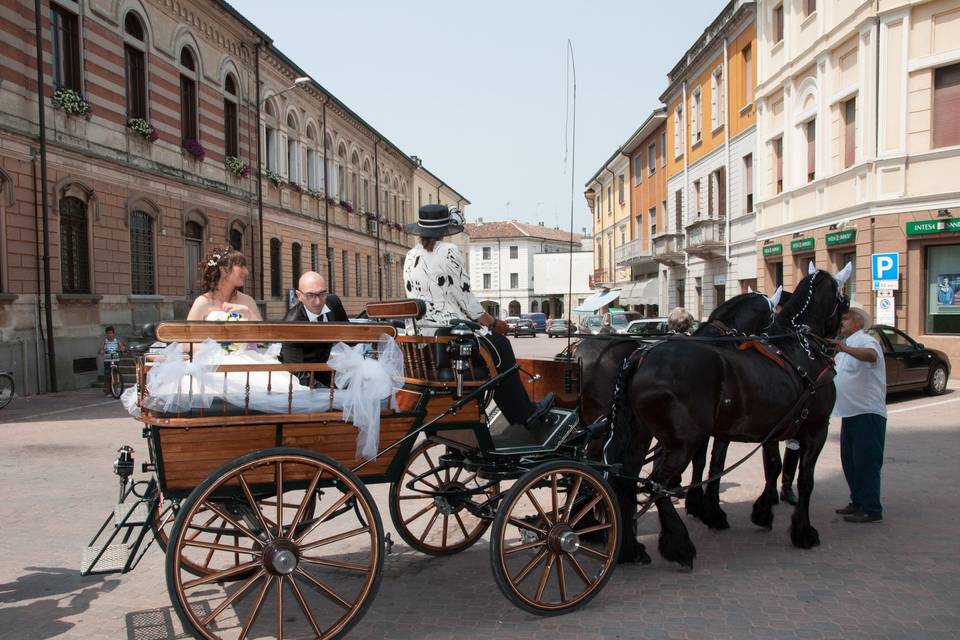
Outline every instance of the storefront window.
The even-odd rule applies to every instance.
[[[856,294],[856,252],[846,253],[841,255],[839,268],[843,269],[849,262],[852,266],[851,275],[845,286],[845,292],[848,297],[848,299],[853,300]]]
[[[927,285],[926,334],[960,334],[960,244],[927,247]]]

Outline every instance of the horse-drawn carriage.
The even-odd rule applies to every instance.
[[[717,483],[724,470],[701,483],[678,488],[680,474],[709,437],[776,447],[776,441],[794,437],[800,444],[799,499],[789,529],[794,546],[811,549],[820,539],[808,516],[814,467],[824,442],[834,398],[832,348],[826,338],[835,336],[848,303],[841,287],[852,270],[849,265],[835,277],[812,268],[778,316],[768,298],[746,293],[722,304],[712,315],[708,336],[681,337],[638,349],[639,341],[586,337],[575,357],[518,361],[531,400],[555,392],[558,404],[536,428],[508,424],[490,404],[492,392],[513,369],[498,374],[470,324],[462,320],[434,335],[397,335],[393,324],[163,323],[155,333],[162,342],[191,344],[210,338],[219,342],[379,342],[383,334],[396,341],[403,355],[403,383],[393,406],[381,406],[376,457],[360,459],[356,428],[338,408],[337,372],[327,365],[279,364],[219,364],[212,374],[222,377],[225,401],[179,411],[155,411],[147,393],[151,359],[138,362],[137,398],[149,451],[149,481],[129,482],[134,466],[131,448],[123,446],[114,467],[121,480],[120,502],[84,552],[82,574],[132,570],[154,538],[165,549],[168,594],[186,629],[202,638],[295,637],[340,638],[358,621],[378,590],[386,547],[380,515],[365,485],[390,482],[389,511],[398,533],[412,548],[428,554],[452,554],[470,547],[491,527],[491,566],[500,590],[518,607],[540,616],[569,612],[589,602],[608,581],[617,562],[647,559],[632,526],[637,517],[655,504],[661,524],[659,550],[666,559],[691,567],[696,551],[670,500],[684,490]],[[331,377],[323,410],[296,411],[293,375]],[[770,528],[779,454],[763,456],[767,486],[754,505],[753,523]],[[415,320],[423,312],[416,300],[368,305],[372,320]],[[266,412],[251,403],[251,380],[265,378],[267,395],[281,394]],[[602,456],[588,445],[605,432]],[[656,457],[652,474],[641,477],[641,468]]]
[[[150,459],[141,467],[150,479],[133,482],[134,461],[131,447],[122,447],[114,467],[122,485],[119,503],[83,554],[82,574],[128,571],[135,567],[154,538],[165,551],[169,596],[186,629],[203,638],[290,637],[339,637],[358,621],[378,590],[385,553],[385,536],[379,513],[366,485],[389,482],[389,513],[399,534],[414,549],[433,555],[455,554],[474,544],[491,526],[491,564],[498,586],[517,607],[542,615],[567,612],[585,604],[604,586],[616,564],[620,545],[620,511],[600,464],[588,461],[584,450],[593,433],[578,421],[579,365],[568,359],[518,361],[532,400],[554,391],[558,400],[548,419],[535,429],[508,424],[490,404],[492,391],[502,379],[467,322],[435,335],[401,335],[385,320],[415,320],[423,309],[415,300],[368,305],[369,323],[168,322],[156,326],[155,337],[165,343],[195,344],[204,339],[234,343],[318,342],[375,343],[385,334],[396,341],[404,357],[404,382],[393,407],[381,409],[378,454],[373,460],[357,457],[357,429],[338,411],[336,372],[327,364],[219,365],[213,374],[246,387],[246,398],[170,412],[151,411],[147,395],[151,356],[140,358],[137,370],[137,402]],[[328,411],[301,413],[294,411],[292,376],[330,375]],[[260,412],[249,402],[251,376],[265,376],[269,393],[288,397],[285,412]]]

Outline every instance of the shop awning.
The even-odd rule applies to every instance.
[[[575,312],[582,313],[591,313],[596,311],[618,298],[621,294],[621,289],[599,292],[587,299],[580,305],[572,310]]]
[[[625,287],[620,298],[621,304],[628,305],[646,305],[659,304],[659,280],[656,276],[647,280],[632,283],[629,287]]]

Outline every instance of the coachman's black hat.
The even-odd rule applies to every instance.
[[[420,207],[418,213],[418,222],[405,225],[407,233],[423,237],[442,237],[456,234],[463,231],[463,226],[458,213],[452,214],[449,206],[438,204],[430,204]]]

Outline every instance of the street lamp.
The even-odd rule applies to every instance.
[[[267,98],[260,98],[259,63],[257,69],[256,87],[257,97],[256,126],[257,154],[257,174],[256,178],[257,190],[258,221],[260,254],[258,263],[260,292],[261,298],[265,300],[264,279],[264,242],[263,219],[262,178],[261,127],[260,113],[267,100],[280,95],[293,89],[311,82],[311,78],[303,76],[296,78],[292,84]]]

